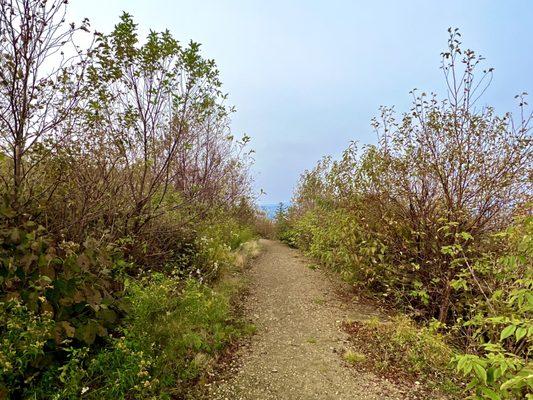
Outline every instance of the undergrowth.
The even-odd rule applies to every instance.
[[[139,279],[126,280],[124,301],[127,305],[127,315],[117,335],[109,335],[102,342],[99,350],[86,346],[81,348],[72,346],[65,349],[65,364],[48,369],[36,384],[27,387],[22,393],[22,398],[72,399],[116,399],[149,398],[166,399],[183,397],[207,372],[213,369],[222,350],[235,340],[253,332],[253,327],[236,315],[231,303],[243,289],[244,285],[241,274],[242,266],[225,267],[221,277],[213,287],[192,278],[185,279],[154,273]],[[17,305],[16,314],[23,315],[26,326],[20,327],[25,333],[17,338],[14,347],[27,346],[30,359],[31,343],[27,343],[26,336],[33,335],[33,343],[38,342],[50,322],[46,317],[32,319],[25,316],[29,311]],[[255,244],[246,244],[241,255],[246,258],[258,252]],[[9,361],[2,359],[4,366]]]
[[[442,336],[427,328],[418,327],[406,317],[400,316],[390,321],[383,322],[376,319],[362,322],[346,322],[343,327],[350,335],[353,346],[358,352],[347,352],[344,357],[346,361],[361,367],[366,367],[370,370],[397,383],[408,383],[412,387],[423,382],[421,390],[438,391],[460,398],[461,383],[459,379],[453,379],[453,366],[450,361],[455,352],[446,342]]]

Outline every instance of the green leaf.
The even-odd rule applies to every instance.
[[[516,326],[514,325],[509,325],[502,331],[500,336],[500,340],[503,340],[509,337],[515,332],[516,328]]]
[[[464,367],[467,360],[467,358],[463,356],[458,359],[457,367],[457,371],[459,371],[460,372],[463,368]]]
[[[466,240],[471,240],[475,239],[473,237],[470,233],[466,232],[461,232],[460,234],[463,239]]]
[[[86,324],[76,328],[75,336],[80,340],[89,345],[93,343],[99,330],[99,324],[95,321],[90,320]]]
[[[516,340],[517,341],[521,340],[526,334],[527,333],[527,329],[524,327],[518,327],[515,332]]]
[[[492,400],[501,400],[501,397],[494,391],[493,390],[486,387],[482,387],[481,390],[484,395]]]
[[[485,369],[479,364],[475,364],[474,363],[473,368],[478,378],[485,384],[487,383],[487,374]]]
[[[469,384],[465,387],[465,391],[468,392],[476,387],[478,383],[475,379],[468,383]]]
[[[506,390],[516,385],[525,378],[520,376],[516,376],[512,378],[503,383],[500,387],[500,390]]]

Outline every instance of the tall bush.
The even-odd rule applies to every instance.
[[[324,264],[335,268],[355,285],[388,299],[420,322],[433,324],[452,333],[455,341],[467,354],[456,358],[458,369],[473,380],[469,388],[474,398],[522,398],[532,388],[530,353],[532,328],[530,318],[532,296],[531,277],[531,168],[533,160],[533,143],[531,139],[532,112],[528,111],[525,93],[518,95],[518,114],[499,114],[491,107],[479,103],[492,80],[493,69],[480,70],[483,59],[471,50],[463,50],[458,30],[451,30],[447,49],[442,54],[442,68],[448,89],[447,96],[442,100],[435,94],[412,92],[413,104],[409,111],[398,117],[393,108],[382,107],[380,118],[373,120],[379,143],[361,148],[352,142],[338,161],[325,157],[313,170],[305,172],[295,193],[289,228],[299,246]]]
[[[217,279],[219,269],[234,261],[231,252],[253,236],[249,227],[254,217],[253,203],[250,193],[248,135],[237,141],[228,126],[233,108],[227,104],[215,62],[202,56],[199,43],[180,44],[169,32],[150,32],[145,39],[140,38],[133,18],[125,12],[111,33],[90,33],[87,19],[78,24],[67,22],[68,1],[59,0],[8,0],[0,2],[0,321],[0,372],[0,398],[62,398],[97,397],[106,392],[110,397],[159,395],[160,385],[146,376],[150,368],[143,363],[161,361],[155,353],[147,361],[142,354],[151,345],[131,336],[119,339],[128,329],[146,322],[134,307],[139,302],[156,314],[158,307],[149,301],[152,288],[176,319],[183,317],[184,328],[164,334],[176,341],[175,367],[188,366],[198,351],[219,349],[227,340],[218,337],[196,349],[185,336],[194,336],[194,319],[210,318],[219,325],[213,335],[233,329],[229,309],[209,309],[215,296],[206,285]],[[152,284],[148,290],[140,279],[159,272],[165,285]],[[188,296],[200,295],[206,298],[197,311],[185,306]],[[82,35],[93,37],[85,48]]]

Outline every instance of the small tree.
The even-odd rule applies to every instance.
[[[87,118],[90,131],[97,136],[104,131],[110,138],[111,152],[118,155],[117,164],[113,165],[124,173],[126,186],[133,205],[127,218],[132,222],[130,228],[136,232],[155,215],[175,177],[175,173],[180,171],[178,162],[185,162],[188,150],[194,147],[199,127],[216,114],[219,121],[227,115],[227,110],[219,101],[222,97],[217,69],[213,61],[201,57],[198,44],[193,42],[184,48],[167,31],[159,33],[150,32],[144,44],[140,44],[136,26],[130,15],[124,13],[111,35],[100,35],[94,58],[94,62],[89,69],[89,86],[92,96],[89,100]]]
[[[453,261],[450,253],[443,249],[461,243],[464,247],[469,245],[459,234],[465,232],[477,239],[483,239],[487,234],[503,229],[510,221],[516,205],[527,200],[531,193],[531,167],[533,159],[533,146],[530,133],[533,114],[526,111],[525,93],[518,96],[520,110],[517,121],[510,112],[499,117],[491,107],[477,105],[492,80],[492,68],[484,70],[478,79],[476,73],[483,59],[471,50],[462,50],[459,31],[450,29],[448,48],[442,55],[442,67],[448,88],[447,99],[439,101],[436,95],[413,94],[413,107],[397,121],[392,109],[383,108],[380,121],[373,121],[381,139],[374,169],[370,174],[372,184],[377,192],[375,197],[376,209],[402,223],[409,231],[409,236],[399,230],[392,230],[388,233],[398,237],[391,242],[396,254],[407,254],[416,264],[421,260],[427,273],[422,275],[423,283],[434,290],[439,306],[438,318],[442,323],[447,320],[452,290],[451,283],[461,268],[461,263]]]
[[[14,206],[18,209],[24,197],[26,201],[43,194],[31,192],[23,193],[24,183],[30,173],[49,153],[41,148],[45,145],[50,149],[57,145],[70,132],[63,124],[80,101],[81,83],[87,60],[87,53],[82,51],[75,43],[75,35],[79,30],[88,31],[88,21],[84,20],[81,25],[67,24],[65,20],[67,0],[2,0],[0,4],[0,147],[4,156],[8,158],[12,171],[9,178],[2,174],[3,182]]]

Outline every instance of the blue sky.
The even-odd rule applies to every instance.
[[[487,58],[487,65],[495,68],[494,82],[483,100],[500,111],[515,110],[514,95],[525,90],[533,95],[533,1],[524,0],[492,1],[429,1],[267,0],[71,0],[71,18],[89,17],[95,30],[110,31],[123,10],[133,14],[142,31],[168,29],[182,42],[193,40],[202,43],[204,55],[215,59],[220,69],[224,86],[237,110],[232,123],[235,134],[246,133],[252,137],[252,145],[256,152],[253,170],[256,190],[263,189],[268,193],[259,200],[263,204],[289,200],[300,173],[310,168],[324,155],[339,155],[352,139],[366,144],[376,141],[369,122],[381,105],[395,105],[398,111],[406,110],[410,104],[409,90],[416,88],[443,93],[443,77],[439,69],[440,53],[446,46],[448,26],[461,28],[464,46],[473,49]]]

